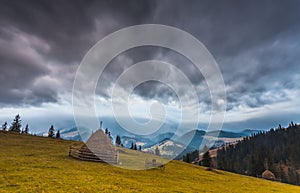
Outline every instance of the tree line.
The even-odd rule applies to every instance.
[[[17,114],[13,120],[13,121],[9,127],[6,121],[3,123],[1,128],[3,131],[7,131],[12,132],[24,134],[30,134],[29,130],[29,126],[27,123],[26,125],[23,129],[21,121],[22,122],[21,118],[19,114]],[[60,130],[56,130],[58,131],[56,133],[53,125],[51,125],[48,131],[48,137],[51,138],[61,138]],[[128,149],[137,150],[142,150],[142,146],[140,144],[138,147],[136,143],[132,143],[130,148]],[[124,147],[121,141],[121,137],[118,135],[117,134],[115,142],[116,146],[119,146]],[[105,132],[105,133],[112,141],[113,139],[109,130],[106,127]],[[155,154],[158,155],[160,154],[158,148],[155,150]],[[102,128],[102,122],[101,120],[101,124],[100,128]]]
[[[52,124],[48,132],[48,137],[53,138],[60,138],[60,130],[58,130],[55,134],[55,130],[53,125]]]
[[[25,127],[26,128],[22,128],[21,119],[19,114],[17,115],[16,115],[14,119],[13,120],[13,121],[9,127],[8,126],[7,122],[4,122],[2,125],[1,129],[4,131],[9,131],[19,133],[29,134],[29,127],[27,123]]]
[[[122,144],[121,137],[118,135],[117,134],[115,141],[115,145],[120,147],[124,147],[123,142]],[[135,142],[134,144],[132,141],[130,148],[128,149],[136,150],[140,150],[140,152],[142,148],[141,145],[137,146]],[[113,139],[111,135],[111,133],[108,129],[107,127],[104,132],[105,132],[105,133],[111,140],[112,141]],[[101,120],[100,125],[100,129],[102,129],[102,126],[103,124]]]
[[[21,118],[19,114],[17,114],[13,120],[13,121],[9,127],[6,121],[2,124],[1,128],[3,131],[7,131],[17,133],[26,134],[30,134],[29,130],[29,126],[27,123],[23,129],[22,126],[22,122]],[[60,138],[60,131],[55,132],[54,126],[52,124],[50,128],[48,131],[48,137],[53,138]]]
[[[137,146],[137,144],[132,142],[130,148],[128,149],[136,150],[140,150],[141,152],[142,148],[141,145]],[[116,137],[115,144],[118,146],[124,147],[124,146],[121,141],[121,138],[118,134]]]
[[[270,170],[276,176],[277,180],[288,183],[300,185],[299,173],[296,171],[300,169],[300,126],[292,122],[291,122],[288,127],[284,128],[280,124],[277,129],[272,129],[266,132],[262,131],[249,137],[245,137],[236,144],[229,145],[218,150],[217,155],[217,168],[228,171],[251,176],[260,177],[265,170]]]
[[[203,159],[199,160],[199,156],[200,152],[199,150],[195,150],[189,153],[184,154],[182,159],[184,162],[191,163],[195,163],[201,166],[208,167],[212,167],[212,160],[211,156],[209,152],[209,148],[205,146],[201,151],[202,153],[202,158]]]

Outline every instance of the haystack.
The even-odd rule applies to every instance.
[[[265,170],[262,174],[262,178],[264,179],[271,180],[276,180],[276,178],[274,174],[269,170]]]
[[[104,132],[100,129],[91,135],[91,136],[87,141],[78,151],[78,158],[84,160],[93,161],[106,162],[112,164],[116,164],[118,158],[117,153],[115,149],[115,147],[112,143],[111,140],[108,135],[104,134]]]

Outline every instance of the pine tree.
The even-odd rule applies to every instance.
[[[120,147],[121,143],[121,139],[119,135],[117,135],[116,140],[116,145],[119,145]]]
[[[142,149],[141,145],[139,145],[139,151],[143,150]]]
[[[202,163],[202,165],[206,167],[210,167],[211,165],[211,159],[209,151],[207,151],[207,152],[203,154]]]
[[[134,144],[134,148],[132,149],[137,150],[137,146],[138,145]]]
[[[48,132],[48,137],[49,137],[53,138],[54,136],[54,128],[52,124]]]
[[[7,130],[7,122],[4,122],[3,126],[2,124],[2,130],[5,131]]]
[[[29,127],[27,123],[25,127],[25,128],[23,132],[23,133],[28,134],[29,132]]]
[[[21,120],[19,115],[20,114],[16,115],[11,125],[10,130],[10,131],[20,133],[21,131]]]
[[[287,179],[284,171],[281,162],[280,165],[280,171],[279,176],[281,180],[281,182],[287,182]]]
[[[56,134],[56,138],[60,138],[60,131],[58,130]]]
[[[130,149],[134,149],[134,143],[132,142]]]
[[[190,163],[191,162],[190,158],[190,154],[188,153],[187,153],[185,158],[185,162]]]

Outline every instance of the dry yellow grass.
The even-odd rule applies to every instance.
[[[300,192],[300,187],[239,175],[221,171],[217,173],[205,170],[205,168],[177,161],[172,161],[167,164],[164,171],[160,169],[142,170],[128,170],[102,163],[88,162],[77,160],[68,156],[68,147],[79,142],[52,139],[15,134],[10,134],[7,132],[0,132],[0,192],[261,192],[265,193],[270,192]],[[120,157],[124,162],[132,160],[129,152],[126,156]],[[134,154],[139,152],[133,152]]]

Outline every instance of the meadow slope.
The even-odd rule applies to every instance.
[[[68,156],[68,150],[69,146],[80,143],[78,142],[56,139],[52,139],[34,136],[15,134],[0,131],[0,192],[265,192],[300,192],[300,187],[296,186],[254,178],[221,171],[216,172],[206,171],[205,168],[177,161],[172,161],[167,164],[164,171],[160,169],[142,170],[129,170],[116,167],[102,163],[79,161]]]

